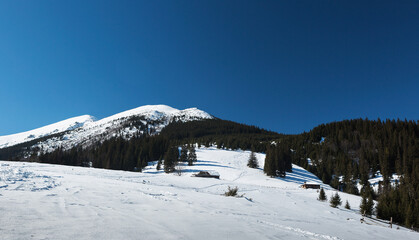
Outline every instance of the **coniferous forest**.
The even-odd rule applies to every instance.
[[[287,145],[291,150],[292,162],[305,168],[317,175],[324,182],[341,191],[373,198],[379,202],[376,208],[376,213],[379,218],[388,219],[392,217],[394,221],[409,227],[419,227],[419,130],[417,122],[396,120],[376,121],[357,119],[320,125],[307,133],[291,136],[286,136],[280,140],[282,145]],[[377,191],[373,191],[368,182],[369,178],[375,177],[380,172],[384,180],[379,185]],[[391,181],[393,174],[400,176],[400,179]],[[358,183],[362,185],[361,192],[357,187]]]
[[[378,217],[385,219],[392,217],[394,221],[409,227],[419,227],[419,130],[417,122],[396,120],[376,121],[359,119],[323,124],[307,132],[297,135],[284,135],[251,126],[218,119],[208,120],[185,122],[174,122],[165,127],[159,135],[144,135],[125,140],[121,138],[112,138],[87,148],[78,147],[66,151],[59,149],[53,152],[39,155],[33,154],[31,159],[38,162],[80,166],[86,166],[91,161],[94,167],[120,170],[139,171],[146,166],[149,161],[159,161],[170,155],[170,161],[175,161],[173,148],[194,143],[204,146],[215,145],[219,148],[244,149],[267,153],[264,168],[265,173],[270,176],[285,176],[287,172],[292,171],[292,163],[299,165],[315,174],[324,182],[341,191],[364,196],[365,198],[378,200],[378,204],[374,210]],[[378,174],[382,174],[383,180],[375,192],[370,186],[368,180]],[[391,179],[394,174],[401,177],[396,181]],[[10,153],[10,149],[1,149],[0,154],[4,151]],[[362,186],[360,192],[358,186]]]

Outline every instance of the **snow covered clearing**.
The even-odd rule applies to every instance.
[[[314,175],[297,166],[283,179],[266,177],[262,172],[264,155],[256,154],[261,168],[252,170],[246,166],[249,154],[247,151],[230,151],[213,148],[197,149],[198,162],[193,166],[185,166],[182,176],[157,171],[152,164],[141,173],[32,163],[0,161],[0,239],[418,239],[418,233],[402,228],[398,230],[378,225],[369,225],[360,223],[361,216],[357,213],[360,201],[360,197],[340,193],[343,202],[348,200],[353,209],[348,211],[342,207],[338,209],[330,208],[328,202],[317,202],[318,192],[313,189],[301,189],[300,185],[305,181],[321,183]],[[220,179],[191,177],[200,170],[212,170],[220,173]],[[239,188],[239,195],[244,194],[242,198],[222,196],[229,186]],[[335,191],[328,186],[323,184],[329,197]]]
[[[379,170],[375,173],[375,177],[371,178],[368,180],[371,185],[375,191],[378,191],[379,186],[380,182],[384,181],[383,180],[383,177]],[[400,176],[396,174],[392,174],[390,181],[391,184],[394,185],[398,182],[400,181]]]

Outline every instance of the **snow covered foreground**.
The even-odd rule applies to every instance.
[[[359,223],[361,216],[357,213],[360,197],[340,193],[343,202],[349,200],[353,210],[331,208],[328,203],[316,201],[318,194],[315,190],[305,190],[298,187],[305,181],[320,182],[316,177],[298,166],[294,166],[293,172],[284,179],[277,179],[266,177],[261,169],[250,169],[246,166],[249,152],[220,150],[213,148],[197,149],[198,161],[195,166],[189,167],[185,166],[183,175],[167,174],[155,170],[155,166],[150,166],[142,173],[43,164],[0,161],[0,239],[419,239],[419,234],[405,229],[391,229],[382,225],[369,225]],[[220,173],[220,180],[190,177],[200,170],[214,170]],[[244,194],[243,198],[227,197],[222,195],[229,186],[237,186],[240,194]],[[263,167],[264,154],[257,154],[261,167]],[[329,197],[333,191],[329,186],[324,186]]]

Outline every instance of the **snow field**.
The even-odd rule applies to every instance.
[[[207,239],[417,239],[419,235],[403,228],[399,230],[376,225],[360,224],[360,216],[357,212],[360,201],[360,197],[340,193],[343,203],[348,199],[353,210],[330,208],[328,202],[317,202],[318,191],[310,189],[306,190],[299,187],[304,181],[321,182],[314,175],[297,166],[293,165],[293,173],[287,174],[286,179],[270,178],[262,173],[264,154],[257,154],[261,169],[251,169],[246,166],[250,151],[230,151],[213,148],[197,149],[198,162],[193,166],[185,166],[182,175],[164,173],[155,169],[156,165],[150,165],[141,173],[32,163],[12,162],[0,162],[0,239]],[[219,179],[196,178],[191,175],[202,170],[214,170],[221,174]],[[243,198],[228,197],[222,196],[229,186],[239,187],[239,194],[244,194]],[[328,185],[323,185],[329,198],[334,191]]]

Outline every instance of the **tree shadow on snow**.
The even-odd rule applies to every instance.
[[[277,177],[277,179],[280,179],[286,182],[291,182],[299,184],[304,184],[304,182],[315,182],[321,184],[322,184],[322,181],[315,176],[310,173],[309,174],[306,170],[298,169],[293,168],[293,172],[291,173],[286,172],[286,177],[284,178]]]
[[[233,167],[221,165],[217,164],[201,164],[197,163],[199,164],[195,164],[192,166],[199,166],[214,167],[227,168],[231,168]]]
[[[198,160],[197,162],[200,163],[200,162],[209,163],[219,163],[214,161]]]

